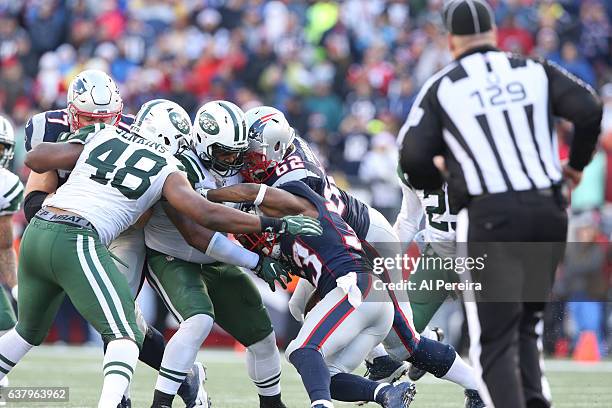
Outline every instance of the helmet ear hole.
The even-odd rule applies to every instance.
[[[281,146],[281,144],[279,140],[275,145],[274,147],[274,151],[279,151]]]
[[[170,146],[171,144],[170,140],[167,137],[160,134],[159,137],[164,139],[164,143],[166,146]]]
[[[198,143],[202,143],[202,139],[199,133],[196,134],[196,135]]]

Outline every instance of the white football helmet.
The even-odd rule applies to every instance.
[[[104,72],[99,70],[85,70],[78,74],[70,83],[67,94],[67,101],[68,115],[71,131],[74,131],[82,127],[92,123],[81,123],[79,116],[83,115],[104,123],[114,125],[120,120],[123,107],[123,103],[117,86],[111,77]]]
[[[294,129],[290,126],[283,113],[277,109],[269,106],[261,106],[248,110],[246,114],[249,143],[248,153],[245,156],[245,167],[241,174],[247,181],[263,183],[273,174],[275,168],[284,158],[288,150],[292,145],[296,134]]]
[[[190,118],[186,111],[180,106],[174,102],[163,99],[156,99],[147,102],[140,108],[130,129],[131,132],[145,139],[159,143],[168,149],[171,155],[175,155],[191,145],[192,141],[192,128]]]
[[[205,167],[223,177],[228,177],[237,174],[243,166],[244,154],[248,147],[246,120],[244,112],[236,105],[227,101],[218,100],[206,103],[198,110],[194,122],[194,135],[193,139],[194,149]]]
[[[0,168],[6,168],[12,159],[14,155],[14,148],[15,144],[14,131],[13,127],[7,118],[0,116]]]

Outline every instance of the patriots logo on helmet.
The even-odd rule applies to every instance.
[[[181,133],[185,134],[189,134],[190,123],[189,123],[187,119],[183,117],[178,113],[173,111],[174,112],[170,112],[169,117],[171,122]]]
[[[268,121],[272,120],[277,122],[273,117],[277,113],[272,113],[267,115],[263,116],[255,121],[251,126],[249,130],[249,134],[248,137],[257,141],[263,144],[263,131]]]
[[[198,119],[200,127],[207,133],[211,135],[215,135],[219,133],[220,129],[218,124],[214,117],[210,114],[206,112],[202,112]]]
[[[76,94],[80,95],[86,92],[86,87],[84,82],[83,79],[79,78],[75,81],[75,82],[73,86],[73,90]]]

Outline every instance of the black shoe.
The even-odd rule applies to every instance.
[[[123,396],[121,401],[117,408],[130,408],[132,407],[131,400],[130,398],[125,398],[127,397]]]
[[[427,372],[425,370],[415,367],[412,363],[408,371],[408,376],[412,381],[416,381],[423,377]],[[432,330],[437,336],[437,341],[441,342],[444,338],[444,333],[442,329],[440,328],[433,328]]]
[[[486,406],[482,400],[477,390],[471,389],[467,389],[464,391],[465,397],[465,408],[485,408]]]
[[[381,405],[385,408],[408,408],[414,399],[416,392],[416,385],[410,382],[405,382],[385,388],[385,392],[383,396]]]
[[[380,382],[387,382],[391,384],[401,378],[408,370],[408,364],[402,361],[398,361],[387,355],[374,358],[373,363],[365,362],[367,370],[364,376],[368,377],[370,380]]]
[[[181,397],[187,408],[199,407],[210,408],[212,405],[204,386],[206,379],[206,371],[202,363],[196,362],[179,388],[177,394]]]
[[[279,395],[271,396],[263,396],[259,395],[260,404],[259,407],[262,408],[287,408],[283,402],[282,402],[280,393]]]

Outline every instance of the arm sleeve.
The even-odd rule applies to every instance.
[[[553,114],[568,120],[574,124],[574,136],[571,144],[569,164],[572,168],[581,171],[590,161],[596,145],[598,137],[601,132],[602,104],[591,87],[578,78],[552,62],[544,60],[543,64],[549,81],[549,94]]]
[[[206,253],[209,256],[220,262],[252,269],[256,268],[260,256],[242,247],[235,244],[223,234],[216,232],[213,236],[207,248]]]
[[[401,145],[400,152],[400,166],[409,183],[416,189],[433,189],[440,188],[443,183],[443,177],[433,163],[433,156],[444,154],[444,144],[442,130],[442,121],[439,113],[441,108],[436,98],[435,87],[426,85],[419,93],[405,123],[400,130],[397,142]]]
[[[34,216],[42,207],[42,205],[48,194],[47,192],[39,191],[32,191],[24,198],[24,213],[26,219],[29,223]]]

